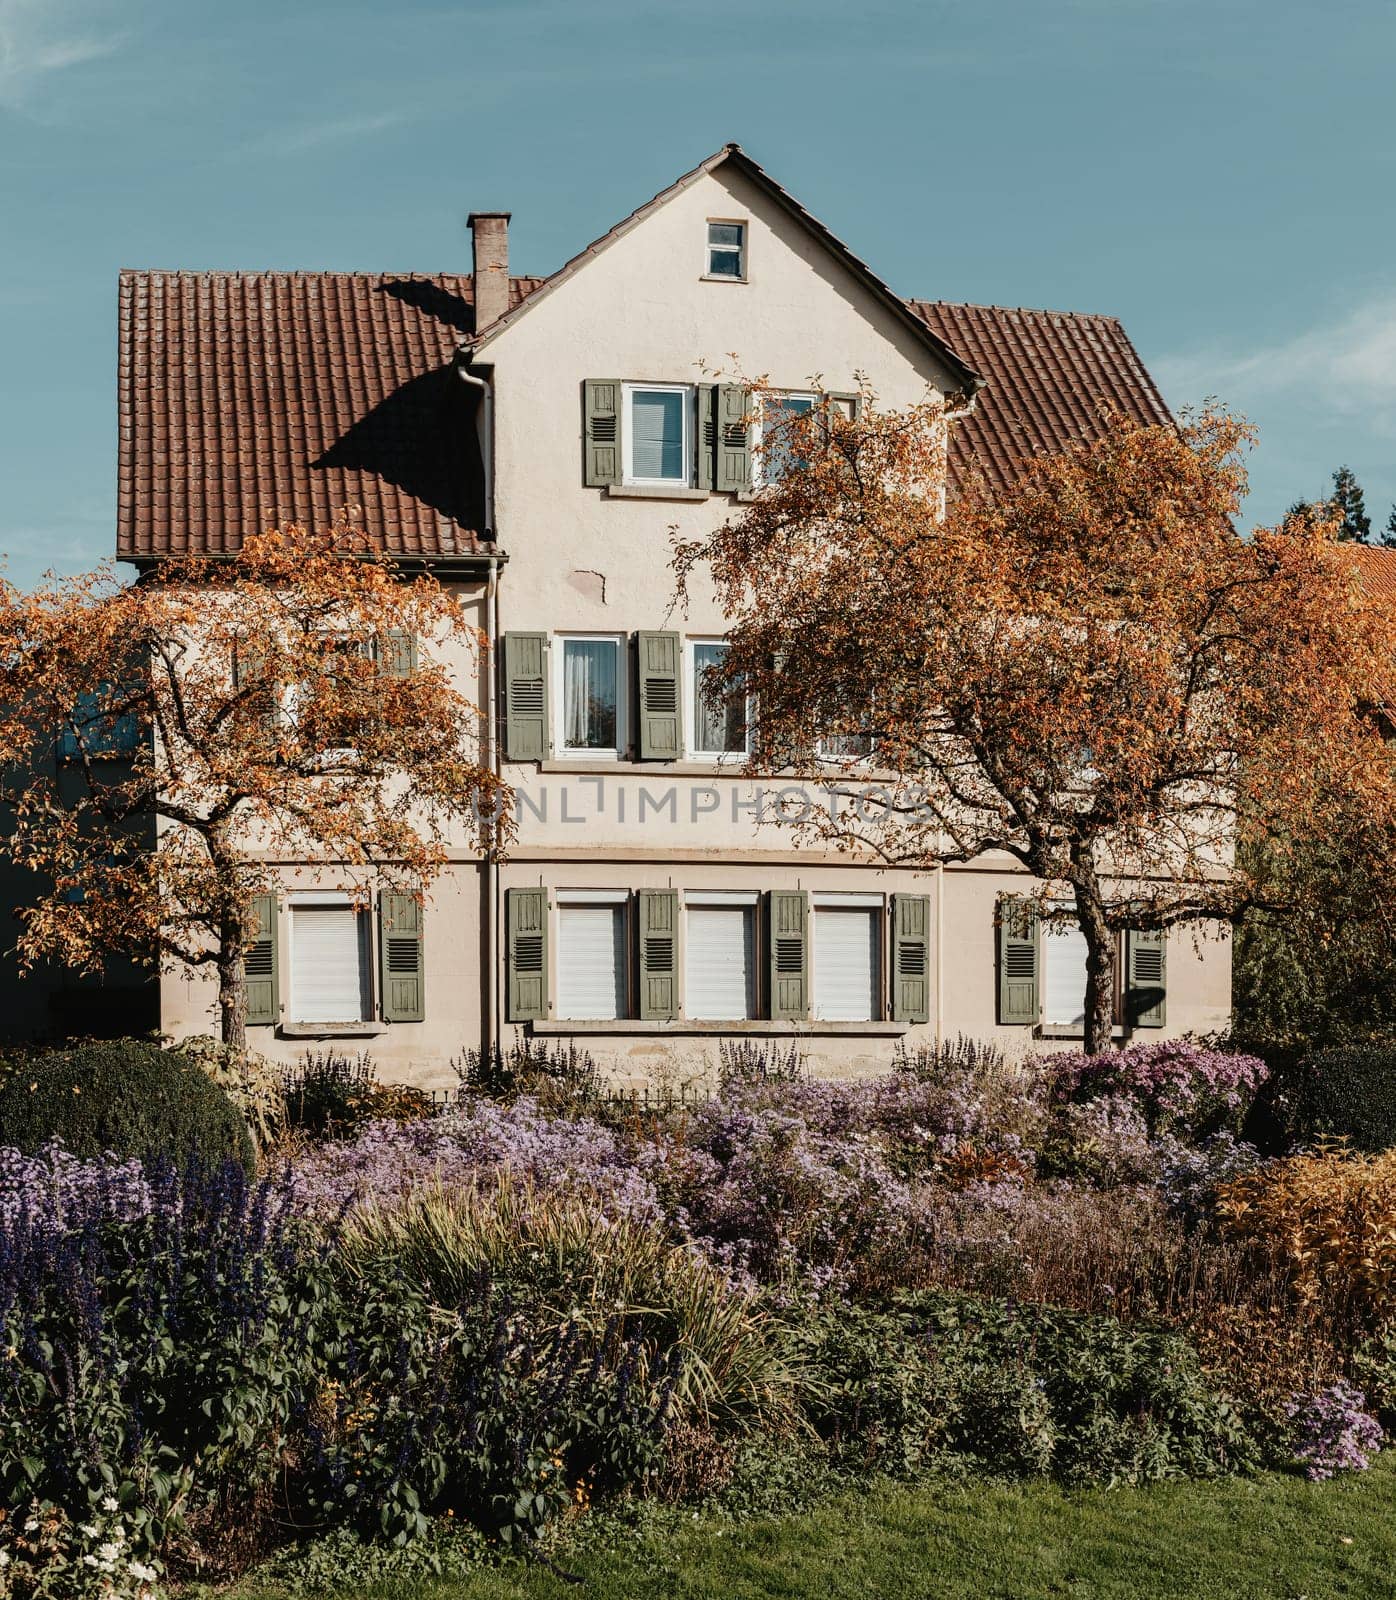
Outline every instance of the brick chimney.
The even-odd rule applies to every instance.
[[[476,333],[482,331],[508,310],[509,276],[508,228],[511,212],[471,212],[467,220],[472,233],[473,249],[473,277]]]

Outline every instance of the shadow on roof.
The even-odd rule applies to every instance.
[[[474,332],[474,310],[471,302],[445,289],[435,282],[420,278],[389,279],[377,286],[377,292],[390,295],[407,305],[464,334]]]
[[[356,421],[310,465],[317,471],[337,470],[378,476],[432,508],[442,517],[464,528],[482,528],[484,515],[482,466],[471,395],[448,363],[407,381]],[[391,540],[394,529],[378,530]]]

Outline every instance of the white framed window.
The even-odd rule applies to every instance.
[[[1042,969],[1041,1012],[1044,1025],[1084,1032],[1087,946],[1084,934],[1076,924],[1044,921],[1040,933]]]
[[[688,703],[689,754],[695,758],[739,761],[749,752],[751,712],[750,697],[740,693],[718,698],[707,691],[708,669],[719,664],[729,647],[726,641],[717,639],[693,639],[686,642],[686,678]]]
[[[629,1016],[627,919],[629,895],[624,891],[594,890],[559,890],[557,894],[557,1017],[569,1020],[613,1020]]]
[[[789,441],[789,422],[812,414],[821,403],[820,395],[798,392],[769,392],[761,395],[753,428],[753,482],[759,485],[778,482],[788,468],[799,464],[801,459]]]
[[[884,906],[882,896],[814,895],[812,913],[812,940],[813,1016],[820,1021],[876,1021],[882,1018],[884,926]]]
[[[371,920],[346,896],[330,894],[294,895],[289,904],[288,937],[289,992],[286,1018],[293,1023],[356,1023],[371,1020],[373,1003],[371,973]]]
[[[706,277],[737,281],[745,281],[747,274],[747,224],[743,221],[712,219],[707,223]]]
[[[689,487],[692,481],[694,392],[691,385],[628,384],[623,385],[623,459],[626,484]]]
[[[690,1019],[734,1022],[754,1019],[757,1014],[756,945],[757,895],[706,893],[685,895],[685,1013]]]
[[[561,721],[556,746],[561,754],[617,759],[627,746],[624,638],[616,635],[565,635],[556,637],[553,653],[555,678],[554,701]]]

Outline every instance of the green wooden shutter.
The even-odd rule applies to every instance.
[[[721,385],[717,391],[717,422],[718,442],[716,488],[724,492],[738,492],[751,489],[751,458],[750,429],[746,419],[750,404],[750,392],[741,386]]]
[[[710,490],[714,487],[717,450],[717,418],[718,398],[716,386],[700,385],[696,390],[695,448],[694,479],[697,488]]]
[[[246,1000],[246,1024],[251,1025],[275,1025],[279,1020],[279,950],[277,900],[273,894],[259,894],[253,898],[251,905],[256,931],[244,957],[244,976]]]
[[[1039,942],[1037,909],[1032,903],[1012,898],[1003,898],[998,904],[998,1022],[1005,1025],[1016,1024],[1036,1025],[1040,1015],[1039,992]]]
[[[623,476],[621,458],[621,421],[622,389],[621,380],[586,380],[584,384],[584,481],[587,486],[603,486],[620,482]]]
[[[380,988],[383,1020],[395,1022],[424,1021],[424,964],[423,909],[418,897],[408,894],[381,891],[379,896]]]
[[[549,751],[548,637],[545,633],[512,632],[504,634],[505,734],[505,758],[516,761],[535,761],[544,759]]]
[[[506,894],[507,974],[507,1020],[515,1022],[546,1019],[548,1014],[548,901],[546,889],[509,889]]]
[[[1126,934],[1126,976],[1125,1015],[1129,1026],[1140,1028],[1161,1028],[1166,1023],[1166,936],[1162,930],[1129,930]]]
[[[770,1013],[772,1020],[805,1020],[809,1013],[808,897],[805,891],[772,890],[768,894],[768,944]]]
[[[639,755],[642,760],[678,760],[683,754],[682,676],[683,652],[681,636],[676,632],[642,632],[636,635],[640,717]]]
[[[929,1018],[930,897],[921,895],[895,894],[893,899],[892,956],[893,982],[892,1013],[894,1021],[924,1024]]]
[[[673,1020],[678,1014],[678,894],[675,890],[639,890],[638,894],[639,998],[639,1017],[648,1020]]]
[[[404,629],[388,629],[378,641],[378,658],[380,669],[384,676],[392,678],[407,678],[415,671],[417,663],[417,642],[415,636]]]

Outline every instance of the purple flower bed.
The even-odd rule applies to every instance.
[[[30,1157],[11,1147],[0,1145],[0,1228],[20,1228],[35,1232],[62,1232],[83,1224],[94,1215],[117,1220],[131,1220],[149,1214],[152,1204],[151,1182],[140,1161],[109,1156],[86,1161],[69,1154],[56,1139]]]
[[[1108,1096],[1122,1096],[1135,1101],[1151,1132],[1173,1131],[1195,1133],[1240,1116],[1268,1076],[1268,1068],[1258,1057],[1224,1052],[1186,1041],[1160,1041],[1093,1056],[1072,1052],[1038,1058],[1037,1064],[1046,1076],[1051,1100],[1057,1105],[1089,1102]]]
[[[322,1144],[296,1162],[295,1181],[298,1203],[305,1213],[331,1219],[356,1202],[373,1198],[390,1201],[433,1181],[448,1186],[476,1184],[505,1173],[545,1190],[575,1189],[594,1194],[609,1215],[656,1222],[663,1217],[658,1195],[624,1140],[592,1119],[547,1116],[531,1098],[504,1105],[484,1100],[474,1101],[437,1118],[412,1122],[374,1121],[350,1141]]]

